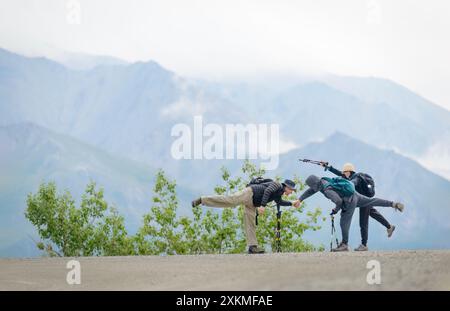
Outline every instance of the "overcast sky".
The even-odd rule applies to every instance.
[[[25,54],[51,56],[60,51],[67,51],[109,55],[131,61],[152,59],[181,75],[209,78],[220,78],[257,75],[263,73],[305,73],[325,72],[343,75],[374,76],[388,78],[400,83],[438,104],[450,110],[450,1],[444,0],[415,1],[409,0],[382,1],[378,0],[305,1],[293,0],[218,1],[162,0],[158,1],[68,0],[0,0],[0,47]]]

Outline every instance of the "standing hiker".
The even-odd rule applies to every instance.
[[[348,239],[351,222],[355,207],[365,208],[372,206],[382,206],[391,207],[402,212],[405,206],[401,203],[377,198],[370,198],[357,193],[353,183],[343,178],[330,178],[324,177],[320,178],[314,175],[310,175],[305,182],[309,187],[299,198],[298,200],[293,202],[294,207],[299,207],[302,201],[320,191],[329,199],[335,203],[335,207],[333,209],[331,214],[333,215],[342,209],[341,213],[340,224],[342,235],[342,242],[332,251],[348,251]]]
[[[273,201],[282,206],[292,206],[291,202],[282,199],[282,195],[289,195],[295,190],[296,184],[291,180],[287,179],[282,183],[270,180],[262,180],[263,182],[253,181],[242,190],[230,195],[221,195],[203,196],[191,202],[193,207],[202,204],[206,206],[228,208],[244,204],[244,223],[248,249],[248,254],[264,253],[264,250],[257,247],[256,228],[256,213],[263,214],[266,206],[269,202]]]
[[[374,187],[374,183],[370,181],[371,177],[366,174],[361,173],[357,173],[353,164],[349,163],[344,164],[342,171],[337,169],[325,162],[321,162],[320,165],[324,167],[326,171],[328,170],[337,176],[342,177],[353,182],[356,191],[361,194],[370,197],[374,196],[375,192]],[[373,218],[385,227],[387,230],[388,237],[391,237],[396,227],[392,225],[381,215],[381,213],[371,205],[365,208],[360,208],[359,213],[359,221],[361,237],[361,245],[354,251],[367,251],[368,249],[367,245],[368,237],[369,216]]]

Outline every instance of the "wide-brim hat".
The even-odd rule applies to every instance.
[[[296,191],[296,185],[294,181],[287,179],[281,184],[284,186],[294,191]]]

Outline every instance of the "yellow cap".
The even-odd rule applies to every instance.
[[[342,171],[344,172],[346,171],[355,172],[355,168],[353,164],[349,163],[345,163],[347,164],[344,164]]]

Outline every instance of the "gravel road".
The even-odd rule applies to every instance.
[[[76,258],[81,264],[81,285],[69,285],[65,279],[69,270],[66,266],[70,258],[6,259],[0,259],[0,290],[450,290],[450,251],[419,251],[374,252],[323,253],[292,253],[253,255],[215,255],[181,256],[101,257]],[[367,268],[367,264],[371,259],[380,262],[380,276],[381,284],[368,284],[367,278],[368,272],[375,271],[372,267]]]

